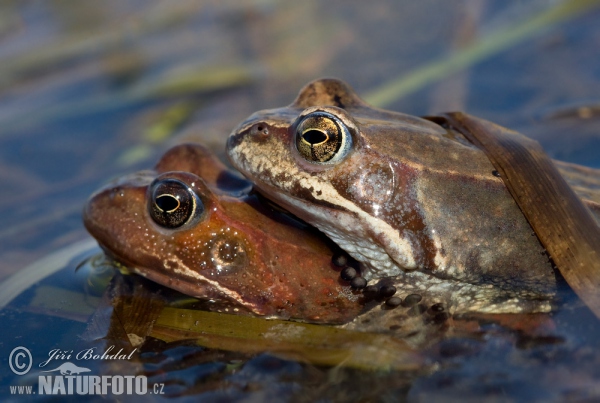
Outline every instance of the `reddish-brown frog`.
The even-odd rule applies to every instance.
[[[492,313],[541,312],[550,311],[557,284],[557,274],[535,234],[485,154],[458,133],[428,120],[371,107],[363,101],[344,83],[338,80],[326,79],[309,83],[289,107],[256,112],[239,126],[228,139],[228,154],[233,165],[252,181],[261,193],[322,231],[363,265],[363,277],[373,284],[395,285],[399,297],[415,294],[428,297],[428,301],[445,303],[452,312],[474,311]],[[600,178],[598,173],[563,164],[558,167],[580,178],[591,175]],[[575,188],[587,195],[599,195],[596,179],[596,189]],[[590,203],[597,213],[598,204]]]
[[[331,263],[334,245],[313,229],[281,212],[271,208],[250,192],[251,184],[229,170],[202,146],[188,144],[174,147],[166,153],[153,171],[143,171],[119,179],[93,194],[84,209],[84,225],[109,255],[151,280],[195,297],[229,302],[234,308],[229,312],[248,313],[274,318],[291,318],[320,323],[344,323],[358,315],[363,308],[364,298],[341,279],[339,269]]]

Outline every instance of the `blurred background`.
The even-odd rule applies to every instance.
[[[87,197],[101,184],[121,174],[152,166],[162,151],[175,142],[191,139],[202,141],[223,156],[226,136],[241,120],[256,110],[289,104],[307,81],[329,75],[348,81],[369,103],[418,116],[460,109],[537,138],[552,157],[600,168],[600,2],[588,0],[531,0],[359,1],[313,0],[298,2],[270,0],[240,1],[49,1],[5,1],[0,2],[0,254],[0,280],[44,255],[87,236],[81,222],[81,209]]]
[[[600,168],[600,0],[352,0],[256,1],[62,0],[1,0],[0,7],[0,294],[2,332],[0,362],[0,396],[7,392],[6,385],[35,383],[38,378],[16,377],[7,368],[8,351],[20,344],[31,348],[37,360],[53,348],[73,348],[96,323],[95,313],[109,312],[100,301],[112,272],[73,269],[89,256],[91,238],[82,226],[81,213],[86,199],[97,188],[117,176],[153,166],[163,151],[179,141],[202,141],[223,158],[225,140],[235,126],[254,111],[290,104],[304,83],[325,76],[342,78],[372,105],[416,115],[462,110],[537,138],[551,157]],[[251,355],[176,343],[147,342],[137,370],[111,369],[120,375],[146,370],[170,386],[171,395],[201,395],[206,401],[224,401],[236,395],[242,401],[353,401],[484,401],[596,401],[599,395],[600,327],[594,317],[575,302],[547,316],[511,319],[509,325],[487,320],[475,322],[455,320],[423,354],[435,365],[419,375],[398,371],[362,371],[338,366],[329,368],[279,358],[269,353]],[[56,276],[40,281],[50,270],[63,268]],[[70,262],[61,261],[47,256],[56,251]],[[152,302],[164,289],[145,297]],[[84,243],[88,255],[80,254]]]

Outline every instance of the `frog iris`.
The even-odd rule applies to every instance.
[[[352,138],[346,126],[337,118],[331,114],[323,112],[314,112],[302,117],[296,128],[296,146],[299,153],[307,160],[314,163],[327,164],[332,164],[343,158],[348,152],[352,145]]]
[[[204,209],[204,205],[193,190],[187,185],[181,181],[174,179],[161,179],[154,182],[150,187],[148,208],[151,218],[159,225],[166,228],[173,229],[181,227],[203,213]]]

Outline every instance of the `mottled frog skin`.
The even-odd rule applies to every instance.
[[[550,311],[557,286],[557,274],[538,239],[484,153],[466,140],[461,134],[444,128],[429,120],[371,107],[363,101],[342,81],[325,78],[308,84],[291,105],[283,108],[259,111],[238,126],[228,139],[228,154],[232,164],[254,183],[261,193],[297,216],[318,228],[363,265],[363,276],[372,284],[392,281],[401,297],[414,293],[428,297],[431,302],[444,302],[452,313],[474,311],[492,313],[541,312]],[[579,172],[577,167],[571,167],[572,172]]]
[[[164,155],[154,170],[144,171],[120,178],[92,195],[84,210],[84,225],[108,254],[149,279],[192,296],[227,303],[227,312],[286,319],[290,318],[319,323],[344,323],[358,315],[364,307],[364,298],[340,278],[340,270],[332,264],[333,244],[315,230],[262,202],[257,195],[250,192],[251,184],[229,170],[201,145],[186,144],[175,147]]]

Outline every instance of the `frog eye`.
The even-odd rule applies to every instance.
[[[155,222],[161,226],[166,228],[173,229],[180,227],[201,215],[204,211],[204,206],[201,200],[191,188],[181,181],[174,179],[162,179],[154,182],[151,186],[149,192],[149,204],[148,206],[150,215]]]
[[[352,138],[348,129],[341,121],[331,114],[323,112],[313,112],[304,117],[297,126],[296,131],[296,146],[299,153],[307,160],[311,162],[329,164],[335,163],[344,157],[348,152],[352,145]]]

